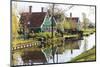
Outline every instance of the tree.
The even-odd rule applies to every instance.
[[[84,29],[88,28],[89,24],[89,22],[90,22],[88,18],[87,18],[85,13],[82,13],[83,17],[83,27]]]

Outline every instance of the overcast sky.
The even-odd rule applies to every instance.
[[[90,21],[94,23],[95,23],[95,7],[85,6],[78,6],[76,5],[74,6],[69,10],[68,9],[68,7],[72,5],[65,5],[61,4],[57,4],[57,7],[62,10],[67,10],[68,10],[69,11],[67,11],[65,11],[66,16],[70,16],[70,13],[72,13],[72,16],[75,17],[79,17],[81,22],[82,20],[83,16],[82,18],[82,13],[85,13],[87,17],[87,19],[88,17]],[[13,2],[12,6],[15,7],[15,4],[17,6],[17,10],[20,12],[29,12],[29,7],[31,4],[32,8],[32,12],[40,12],[41,11],[41,7],[44,7],[45,9],[51,4],[41,3],[36,3],[22,2]]]

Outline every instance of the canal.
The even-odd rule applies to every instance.
[[[55,55],[55,63],[61,63],[70,61],[71,59],[75,57],[88,50],[94,47],[95,45],[95,34],[93,34],[89,36],[83,38],[83,40],[70,41],[66,41],[63,46],[59,47],[58,48],[57,53]],[[49,63],[53,63],[52,60],[54,59],[51,59],[47,62]]]
[[[56,63],[62,63],[70,61],[71,59],[90,49],[94,46],[95,46],[95,34],[96,33],[92,34],[89,36],[83,37],[83,40],[72,40],[66,41],[65,39],[65,41],[61,43],[61,46],[57,46],[54,51],[54,55],[52,57],[52,48],[40,48],[42,49],[38,48],[31,48],[31,49],[29,48],[25,49],[21,55],[20,52],[20,51],[15,52],[13,55],[13,57],[16,57],[14,58],[13,59],[13,64],[16,65],[27,65],[31,64],[29,65],[37,64],[41,64]]]

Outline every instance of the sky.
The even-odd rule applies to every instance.
[[[72,17],[79,17],[81,22],[82,20],[83,22],[82,18],[83,19],[82,13],[85,13],[87,18],[93,23],[95,23],[95,7],[91,6],[80,6],[76,5],[72,7],[72,8],[68,10],[68,7],[72,5],[57,4],[57,7],[62,10],[65,10],[65,15],[69,17],[70,15],[70,13],[72,13]],[[40,12],[41,11],[41,7],[42,7],[46,8],[43,10],[46,11],[45,9],[47,9],[47,7],[51,4],[41,3],[36,3],[22,2],[12,2],[12,7],[16,7],[19,13],[20,12],[29,12],[29,7],[31,4],[32,8],[32,12]]]

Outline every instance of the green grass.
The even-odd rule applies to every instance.
[[[70,61],[68,62],[74,62],[87,61],[95,61],[96,60],[96,56],[95,53],[96,55],[95,51],[95,47],[91,49],[77,56]]]
[[[86,29],[82,29],[83,33],[83,36],[87,36],[95,32],[95,28],[88,28]]]
[[[77,34],[73,35],[69,34],[71,35],[64,35],[64,37],[69,37],[67,38],[74,37],[78,37],[78,35]]]

